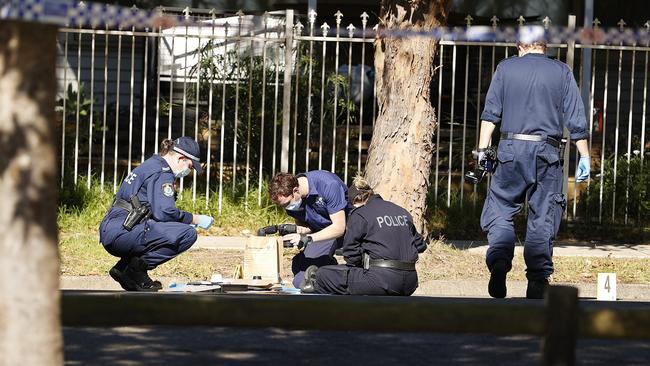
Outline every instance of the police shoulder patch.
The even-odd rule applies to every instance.
[[[163,183],[162,186],[162,191],[164,196],[171,197],[174,195],[174,188],[172,184],[173,183]]]

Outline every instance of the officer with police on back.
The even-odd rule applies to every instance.
[[[350,213],[343,242],[343,254],[346,264],[320,267],[312,266],[307,269],[304,280],[300,287],[303,293],[312,293],[353,295],[411,295],[419,285],[415,264],[418,258],[418,253],[422,253],[427,247],[427,243],[417,231],[413,223],[412,216],[403,208],[391,202],[383,200],[381,196],[375,193],[363,177],[357,176],[348,191],[349,200],[356,208]]]
[[[181,137],[174,140],[165,140],[161,142],[160,153],[146,160],[126,177],[116,195],[112,205],[100,225],[100,240],[107,252],[121,259],[109,271],[110,276],[128,291],[158,291],[163,287],[159,281],[153,281],[146,272],[175,257],[191,247],[197,239],[196,226],[207,230],[214,221],[211,216],[194,214],[176,208],[176,179],[187,176],[193,167],[197,174],[202,174],[202,169],[199,159],[200,152],[198,143],[190,137]]]
[[[496,126],[500,124],[501,138],[497,150],[497,162],[481,217],[481,226],[487,233],[489,246],[486,256],[486,263],[491,273],[488,290],[491,297],[502,298],[507,295],[506,276],[511,269],[516,239],[513,222],[514,215],[519,212],[524,202],[528,202],[528,213],[524,252],[528,282],[526,298],[543,298],[550,276],[554,270],[552,258],[553,240],[557,233],[566,203],[566,199],[563,193],[563,173],[561,155],[563,126],[568,129],[570,138],[576,145],[581,158],[575,175],[578,183],[589,178],[590,158],[587,141],[588,133],[583,104],[572,72],[566,64],[546,57],[546,44],[543,38],[545,29],[538,27],[522,27],[518,44],[518,57],[511,57],[500,62],[493,76],[486,98],[482,119],[478,149],[476,153],[479,164],[484,165],[485,154]]]

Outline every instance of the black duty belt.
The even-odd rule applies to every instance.
[[[393,269],[408,271],[416,271],[415,262],[401,261],[397,260],[375,259],[371,259],[367,253],[363,253],[363,268],[368,269],[372,267],[388,268]]]
[[[523,140],[524,141],[545,142],[557,148],[561,147],[560,146],[560,142],[558,139],[551,137],[547,137],[539,135],[520,134],[503,132],[501,135],[501,139]]]
[[[127,201],[116,197],[113,202],[112,206],[115,207],[117,207],[125,210],[128,212],[130,212],[132,210],[132,206],[130,202]]]
[[[408,271],[415,271],[415,262],[410,262],[400,261],[396,260],[370,259],[369,263],[370,267],[374,267],[389,268]]]

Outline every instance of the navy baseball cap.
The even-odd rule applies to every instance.
[[[179,153],[188,158],[192,161],[192,165],[195,170],[198,174],[202,174],[203,170],[199,159],[200,153],[199,145],[192,137],[183,136],[174,140],[174,145],[173,150]]]

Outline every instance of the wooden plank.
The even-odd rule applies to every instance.
[[[547,324],[547,312],[543,302],[520,299],[477,299],[414,297],[291,295],[169,294],[159,293],[97,292],[62,291],[62,322],[67,326],[177,325],[186,326],[276,327],[296,329],[380,331],[414,331],[480,333],[500,335],[527,334],[543,336],[549,334]],[[581,337],[623,339],[650,339],[650,309],[647,303],[627,303],[595,304],[591,302],[581,302],[578,314],[577,335]],[[319,317],[304,317],[299,314],[306,308],[318,313]]]
[[[548,327],[542,345],[542,365],[547,366],[571,366],[575,364],[575,351],[578,316],[578,288],[567,286],[550,286],[545,300],[547,305],[547,315]]]
[[[97,293],[64,291],[62,302],[62,322],[67,326],[175,325],[190,326],[275,327],[294,329],[412,332],[418,331],[501,334],[527,334],[542,335],[544,331],[545,315],[543,303],[520,300],[496,301],[492,299],[475,299],[365,296],[289,295],[233,295],[142,293],[112,292]],[[307,317],[302,315],[305,309],[318,316]]]
[[[622,308],[614,308],[621,303],[619,302],[600,307],[593,307],[582,310],[579,322],[579,336],[589,338],[607,338],[630,339],[650,339],[650,308],[647,303],[630,304]]]

